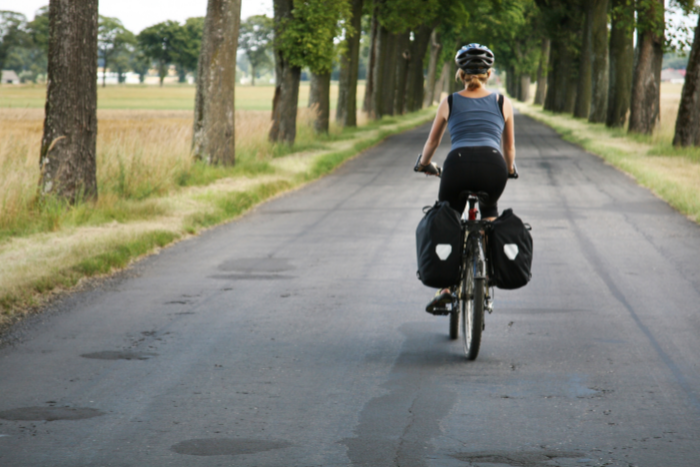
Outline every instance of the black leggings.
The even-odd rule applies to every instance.
[[[456,148],[449,153],[443,165],[443,171],[439,191],[439,201],[448,201],[452,208],[461,213],[464,211],[467,202],[466,197],[459,197],[462,192],[467,191],[488,193],[489,197],[488,201],[484,203],[479,203],[481,218],[494,217],[498,216],[497,202],[505,187],[508,177],[508,173],[505,161],[499,150],[487,146]]]

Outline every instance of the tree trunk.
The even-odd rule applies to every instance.
[[[698,145],[697,141],[698,135],[698,92],[700,89],[700,15],[698,21],[686,71],[685,80],[675,126],[675,133],[673,141],[673,146],[689,146],[693,144]]]
[[[552,84],[553,98],[551,111],[559,113],[565,112],[572,113],[575,103],[577,81],[576,80],[576,62],[575,58],[569,49],[569,44],[564,40],[558,40],[556,43],[556,61],[553,65],[553,77],[554,79]]]
[[[397,48],[397,35],[390,33],[384,26],[379,25],[377,45],[376,69],[374,75],[374,97],[373,108],[376,118],[380,118],[385,115],[393,115],[394,111],[394,94],[398,53]]]
[[[446,91],[449,93],[459,92],[465,89],[465,87],[462,81],[455,79],[457,68],[456,64],[453,59],[450,62],[450,70],[448,74],[447,81],[447,87]]]
[[[387,68],[386,63],[387,48],[389,37],[389,32],[381,24],[377,24],[377,29],[375,45],[375,67],[373,75],[373,86],[371,109],[375,119],[379,119],[385,114],[383,93],[384,89],[384,82],[387,78],[386,73]]]
[[[395,115],[400,115],[405,113],[406,109],[407,79],[409,64],[414,58],[412,54],[413,45],[410,40],[410,32],[407,32],[397,35],[397,48],[396,68],[393,109]]]
[[[550,46],[549,61],[549,67],[551,70],[547,75],[547,82],[544,105],[543,106],[544,110],[554,111],[557,91],[556,87],[558,75],[560,72],[560,60],[557,51],[558,51],[557,42],[555,42],[555,46]]]
[[[635,56],[635,65],[633,77],[629,124],[628,131],[645,134],[651,134],[659,121],[660,97],[660,78],[663,55],[663,44],[664,4],[663,0],[653,0],[648,7],[638,11],[639,22],[646,26],[642,29],[638,29],[637,44],[637,50]]]
[[[352,0],[352,15],[351,24],[356,33],[346,39],[347,49],[347,54],[341,57],[340,64],[339,90],[336,113],[336,120],[340,125],[350,127],[356,127],[357,123],[356,119],[357,107],[356,101],[357,97],[357,85],[359,66],[359,59],[362,11],[364,0]]]
[[[515,80],[515,75],[514,69],[511,65],[506,68],[506,91],[509,96],[515,98],[517,94],[514,84]]]
[[[385,56],[386,60],[385,81],[382,83],[384,87],[382,93],[384,101],[384,114],[389,115],[395,115],[396,112],[394,107],[395,99],[395,91],[397,83],[397,75],[400,52],[400,34],[393,34],[389,33],[389,38],[387,52]]]
[[[241,0],[209,0],[207,10],[198,65],[198,74],[192,146],[195,157],[212,164],[235,165],[235,88],[236,54],[240,21]]]
[[[590,112],[588,118],[590,122],[597,123],[602,123],[606,121],[607,107],[608,81],[608,52],[607,48],[608,42],[608,0],[593,0],[592,15],[592,50],[592,68],[591,79],[592,83]]]
[[[427,26],[421,26],[415,33],[413,44],[412,55],[408,71],[408,79],[406,91],[406,111],[411,112],[419,110],[422,106],[423,102],[424,82],[424,60],[429,45],[430,45],[433,29]]]
[[[450,78],[449,74],[451,67],[450,61],[443,63],[439,80],[436,82],[435,87],[434,93],[433,102],[438,101],[439,103],[442,99],[442,92],[449,92],[445,89]]]
[[[437,29],[434,29],[430,37],[430,54],[424,99],[423,104],[424,107],[428,107],[432,105],[435,100],[437,64],[442,47],[438,39]],[[437,96],[438,100],[441,96]]]
[[[270,141],[293,144],[296,136],[296,127],[299,87],[301,72],[301,67],[292,66],[279,50],[275,50],[276,89],[273,99],[273,123],[269,135]],[[285,21],[292,18],[293,0],[274,0],[274,26],[276,34],[278,35]]]
[[[320,74],[311,73],[311,87],[309,97],[309,107],[315,109],[316,113],[316,117],[314,121],[314,128],[317,133],[328,133],[329,127],[330,99],[330,89],[331,73],[328,72]]]
[[[609,86],[606,125],[610,127],[622,127],[625,123],[630,105],[631,91],[634,63],[634,4],[624,0],[612,0],[611,28],[609,54]]]
[[[592,25],[593,7],[592,3],[588,3],[585,7],[585,18],[582,39],[582,46],[579,61],[579,69],[575,105],[573,115],[577,118],[588,118],[590,111],[592,87]]]
[[[167,73],[167,65],[163,60],[159,60],[159,86],[162,87],[164,82],[164,79]]]
[[[578,78],[575,63],[572,63],[569,75],[567,79],[566,92],[564,105],[563,112],[573,114],[576,102]]]
[[[543,105],[545,101],[546,89],[546,82],[548,74],[548,63],[550,52],[550,47],[551,41],[546,38],[542,40],[541,51],[541,55],[537,75],[537,85],[534,104]]]
[[[372,118],[376,118],[376,113],[374,107],[374,84],[375,78],[378,48],[379,30],[379,23],[377,17],[376,9],[372,17],[371,30],[370,54],[369,56],[367,74],[365,86],[365,94],[363,102],[363,110]]]
[[[106,82],[107,62],[107,55],[106,50],[103,50],[103,74],[102,87],[105,88],[106,86]]]
[[[97,60],[98,0],[85,0],[78,2],[67,0],[51,0],[49,6],[49,28],[48,79],[44,126],[40,157],[40,189],[43,194],[52,194],[73,203],[83,199],[97,199],[96,165],[97,104]]]
[[[530,93],[530,85],[531,79],[530,75],[521,75],[520,80],[520,87],[519,100],[522,102],[527,102],[530,97],[529,91]]]
[[[255,68],[252,64],[250,65],[251,69],[251,86],[255,87]]]
[[[520,101],[524,101],[523,96],[523,92],[522,81],[523,75],[519,72],[516,76],[515,82],[516,92],[516,99]]]

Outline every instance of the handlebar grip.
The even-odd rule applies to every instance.
[[[513,172],[508,174],[508,178],[516,179],[519,178],[519,174],[517,170],[517,167],[514,161],[513,166]]]
[[[434,175],[438,176],[439,178],[441,175],[441,168],[439,167],[434,163],[431,163],[423,169],[423,172],[427,174]]]
[[[441,178],[442,169],[432,162],[425,166],[420,163],[422,155],[419,154],[414,167],[414,172],[420,172],[424,173],[428,175],[435,175]]]

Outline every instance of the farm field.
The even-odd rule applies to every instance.
[[[194,110],[195,85],[166,85],[162,87],[147,85],[112,85],[104,88],[98,86],[98,109],[174,110]],[[43,108],[45,104],[45,85],[41,84],[32,85],[0,85],[0,108]],[[267,85],[263,86],[236,86],[236,110],[247,110],[270,111],[272,107],[272,100],[274,92],[274,86]],[[309,94],[309,82],[302,82],[299,94],[299,107],[307,107]],[[331,109],[335,108],[337,101],[338,83],[331,83]],[[358,107],[360,107],[364,96],[364,84],[358,84]]]

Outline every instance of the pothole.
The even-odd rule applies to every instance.
[[[78,420],[91,418],[103,415],[105,413],[93,408],[65,407],[24,407],[0,412],[0,419],[15,421],[45,421],[68,420]]]
[[[152,357],[158,356],[158,353],[147,352],[125,351],[102,351],[86,354],[82,354],[81,357],[93,359],[112,360],[147,360]]]
[[[195,439],[183,441],[172,446],[171,450],[179,454],[201,456],[217,456],[226,455],[231,456],[256,453],[289,447],[291,443],[284,441],[276,441],[249,439],[206,438],[208,439]]]
[[[545,467],[547,462],[557,458],[584,458],[585,454],[577,452],[543,451],[521,452],[495,451],[480,451],[482,452],[462,453],[451,455],[455,458],[461,461],[472,463],[497,464],[515,467]]]

